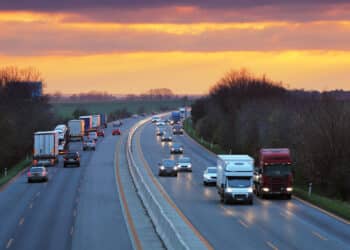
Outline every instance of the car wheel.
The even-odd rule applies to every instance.
[[[45,180],[45,182],[48,182],[48,177],[46,177]]]
[[[253,199],[248,202],[249,205],[253,205]]]
[[[292,194],[287,194],[286,197],[287,200],[290,200],[292,198]]]
[[[64,169],[66,166],[66,164],[64,164]]]
[[[203,185],[206,186],[207,186],[207,184],[204,180],[203,182]]]
[[[93,152],[94,151],[97,149],[93,148]]]
[[[29,179],[26,181],[29,183],[31,183],[31,180]]]
[[[80,167],[80,163],[76,165],[78,166],[79,167]]]

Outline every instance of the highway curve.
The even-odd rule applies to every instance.
[[[135,139],[140,141],[140,148],[148,165],[157,179],[163,186],[168,194],[178,207],[191,222],[194,226],[210,243],[216,249],[320,249],[350,249],[350,225],[340,221],[313,208],[296,199],[288,200],[264,200],[254,197],[254,205],[221,205],[215,186],[205,188],[202,183],[202,175],[205,167],[216,165],[216,159],[214,155],[210,154],[191,139],[186,136],[175,136],[175,140],[183,143],[186,155],[191,157],[193,165],[193,173],[180,173],[177,178],[157,177],[158,163],[161,159],[170,157],[169,147],[156,139],[154,125],[149,123],[137,131]]]
[[[81,168],[72,167],[64,168],[62,158],[57,166],[48,168],[50,179],[48,183],[36,183],[28,184],[25,173],[21,175],[3,190],[0,193],[0,249],[53,250],[72,249],[132,249],[132,245],[122,211],[115,181],[114,160],[115,146],[120,137],[111,135],[111,128],[107,128],[105,139],[99,139],[96,152],[82,152],[80,142],[71,143],[70,148],[81,153]],[[125,126],[129,126],[134,122],[128,121]]]

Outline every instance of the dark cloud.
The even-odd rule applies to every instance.
[[[66,11],[79,9],[100,8],[149,8],[173,6],[197,6],[201,8],[246,8],[266,6],[289,6],[293,5],[306,6],[314,5],[313,6],[344,3],[348,3],[348,0],[307,0],[309,1],[301,0],[286,1],[276,0],[167,0],[169,1],[163,0],[23,0],[0,0],[0,9],[5,10],[25,10],[48,11]]]

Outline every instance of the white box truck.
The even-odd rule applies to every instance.
[[[58,157],[59,153],[58,149],[59,141],[59,135],[57,131],[45,131],[41,132],[38,132],[34,133],[34,140],[33,161],[33,165],[42,165],[46,166],[51,165],[51,166],[55,165],[58,161]]]
[[[99,115],[92,115],[92,128],[95,129],[99,128],[101,125],[101,116]]]
[[[85,133],[85,121],[83,120],[69,120],[68,123],[69,132],[69,136],[70,140],[82,140]]]
[[[217,180],[216,184],[219,196],[220,196],[220,201],[224,203],[233,202],[246,202],[253,205],[253,181],[254,159],[247,155],[218,155],[217,166]]]

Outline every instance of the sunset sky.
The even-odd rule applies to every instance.
[[[151,88],[166,87],[180,94],[204,94],[230,69],[239,69],[243,67],[257,74],[265,74],[275,81],[282,81],[291,88],[317,89],[319,90],[344,89],[350,90],[350,2],[343,0],[317,0],[301,1],[262,0],[256,1],[246,0],[109,0],[0,0],[0,66],[16,65],[20,67],[34,66],[41,71],[47,83],[46,92],[74,93],[95,90],[118,94],[133,93],[142,93]]]

